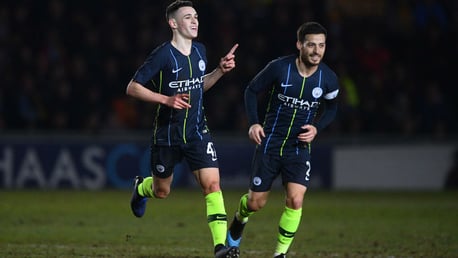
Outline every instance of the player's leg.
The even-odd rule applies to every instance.
[[[258,148],[255,153],[252,165],[252,174],[249,192],[241,197],[238,208],[230,226],[228,232],[227,240],[229,246],[239,246],[241,241],[242,234],[249,217],[255,212],[263,208],[267,201],[268,195],[272,185],[279,172],[279,163],[276,158],[266,155]]]
[[[240,198],[239,205],[228,231],[227,241],[229,246],[240,246],[241,241],[244,228],[250,216],[264,207],[267,201],[269,192],[254,192],[249,189],[249,193],[244,195]]]
[[[281,216],[279,223],[279,229],[277,239],[277,244],[274,256],[278,256],[286,254],[293,241],[296,232],[299,226],[301,220],[303,199],[307,188],[303,185],[295,183],[288,183],[286,187],[286,204]]]
[[[132,194],[131,203],[131,207],[133,214],[137,217],[142,217],[145,212],[147,199],[153,197],[163,199],[167,197],[170,191],[170,186],[173,179],[172,175],[167,178],[161,178],[153,176],[148,177],[144,178],[140,176],[136,176],[134,183],[134,189]]]
[[[137,191],[140,196],[145,197],[151,198],[153,197],[161,199],[165,199],[169,194],[171,189],[171,184],[173,180],[173,175],[168,176],[170,177],[164,178],[158,177],[154,175],[150,177],[143,178],[142,182],[138,184]],[[141,176],[136,176],[139,177]]]
[[[302,207],[303,201],[310,179],[311,173],[310,175],[311,169],[310,157],[308,149],[303,148],[299,153],[299,155],[292,155],[282,160],[283,164],[282,173],[282,181],[286,191],[286,196],[285,207],[280,218],[279,225],[279,231],[277,237],[277,243],[274,257],[275,256],[282,257],[288,252],[300,223],[302,212]]]
[[[223,196],[220,186],[220,182],[219,169],[214,167],[206,168],[199,169],[193,172],[197,181],[201,187],[205,197],[207,221],[210,229],[213,240],[213,244],[215,248],[215,257],[238,257],[238,249],[230,248],[229,249],[225,247],[227,228],[227,214],[226,214]]]
[[[152,146],[151,151],[151,170],[152,176],[144,178],[141,176],[137,176],[134,181],[134,188],[130,203],[133,214],[137,217],[141,217],[145,214],[147,199],[154,197],[163,199],[167,197],[170,192],[170,188],[173,178],[173,167],[181,158],[180,154],[175,147]]]
[[[222,192],[220,188],[220,184],[219,173],[218,168],[205,168],[194,171],[194,174],[198,183],[200,184],[203,193],[205,197],[206,207],[207,220],[212,234],[214,245],[221,244],[225,244],[225,235],[227,228],[227,217],[225,209],[224,201]]]
[[[191,142],[183,146],[184,154],[189,166],[202,190],[205,197],[207,222],[212,236],[214,248],[215,257],[219,257],[234,258],[239,257],[239,252],[238,248],[226,248],[225,244],[227,231],[227,215],[225,209],[223,195],[220,186],[219,166],[215,148],[209,134],[203,134],[204,139],[201,141]]]

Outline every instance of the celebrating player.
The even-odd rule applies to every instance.
[[[252,166],[252,173],[249,192],[241,197],[238,209],[230,226],[227,239],[229,246],[236,247],[240,245],[243,230],[250,216],[265,206],[273,182],[280,174],[286,194],[286,201],[284,209],[279,221],[277,244],[273,257],[285,257],[301,221],[303,199],[311,178],[311,150],[312,142],[318,133],[326,127],[335,117],[337,108],[336,99],[339,90],[338,79],[335,73],[325,64],[321,62],[325,51],[327,34],[326,29],[316,22],[309,22],[300,26],[297,31],[297,40],[296,44],[299,54],[282,57],[272,61],[254,77],[245,90],[245,103],[250,127],[248,132],[249,138],[257,144]],[[257,102],[257,93],[270,89],[270,98],[263,125],[258,119]]]
[[[217,155],[206,122],[203,105],[203,93],[210,88],[226,73],[232,70],[235,66],[235,57],[234,53],[238,45],[234,45],[227,55],[221,59],[218,67],[210,73],[206,74],[207,61],[205,46],[192,40],[197,37],[199,24],[197,13],[193,6],[192,2],[177,0],[169,5],[166,10],[166,18],[173,34],[171,41],[164,43],[155,49],[138,69],[127,87],[126,93],[131,96],[144,101],[158,104],[153,115],[153,134],[151,146],[151,169],[152,177],[146,177],[136,176],[134,183],[134,189],[131,200],[131,208],[134,215],[139,218],[144,215],[148,198],[166,198],[170,192],[174,166],[183,159],[187,161],[205,197],[207,219],[213,240],[215,257],[239,257],[238,247],[227,248],[225,245],[227,232],[227,217],[222,192],[220,188],[220,180]]]

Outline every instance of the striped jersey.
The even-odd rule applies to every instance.
[[[259,123],[258,119],[256,99],[257,93],[271,89],[263,126],[264,130],[266,136],[259,147],[264,149],[264,153],[269,153],[282,156],[286,152],[296,152],[298,147],[301,145],[296,136],[302,132],[301,126],[308,124],[312,124],[321,129],[318,121],[316,121],[319,108],[323,101],[336,99],[339,88],[338,79],[335,73],[324,63],[320,63],[316,72],[307,78],[300,75],[295,62],[297,55],[291,55],[278,58],[268,63],[266,67],[256,75],[246,88],[245,95],[245,101],[250,125]]]
[[[133,78],[134,81],[149,88],[153,91],[164,95],[171,96],[181,93],[185,93],[189,94],[189,103],[192,108],[178,110],[162,105],[157,105],[156,109],[153,115],[153,144],[170,146],[185,143],[194,140],[201,140],[203,134],[208,132],[204,113],[203,100],[204,87],[203,82],[207,64],[206,51],[204,45],[198,42],[193,42],[190,55],[185,56],[169,42],[165,42],[150,53],[146,60],[139,68],[136,72]]]

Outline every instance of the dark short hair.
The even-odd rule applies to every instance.
[[[303,42],[305,39],[306,35],[311,34],[324,34],[326,38],[327,36],[327,30],[320,24],[316,22],[306,22],[299,27],[297,31],[297,40],[301,42]]]
[[[166,11],[166,20],[168,21],[170,18],[179,8],[184,7],[193,7],[193,3],[191,1],[181,0],[176,0],[167,6]]]

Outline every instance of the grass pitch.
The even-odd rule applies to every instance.
[[[0,191],[0,257],[172,257],[212,257],[212,243],[205,216],[204,199],[198,190],[174,189],[167,200],[149,200],[145,216],[139,220],[132,215],[129,207],[130,191]],[[288,257],[381,257],[458,257],[458,192],[340,192],[310,191],[306,196],[301,223]],[[260,258],[271,257],[274,251],[278,222],[283,206],[283,192],[275,191],[271,195],[265,208],[252,216],[246,228],[241,247],[241,258]],[[238,199],[246,190],[224,190],[229,223],[238,204]]]

